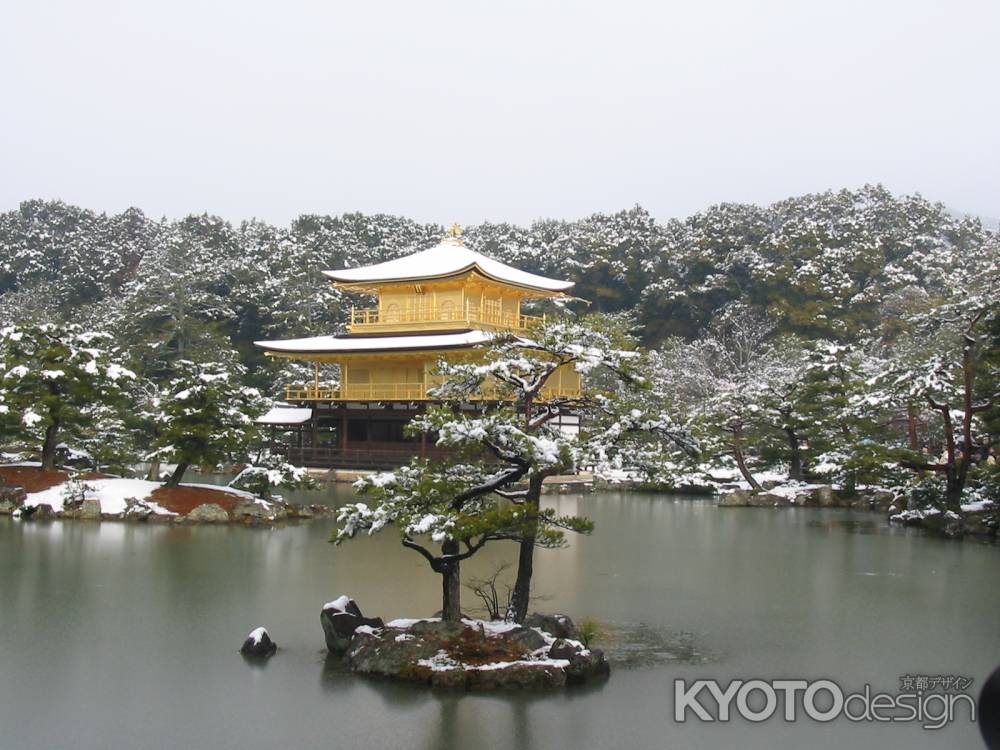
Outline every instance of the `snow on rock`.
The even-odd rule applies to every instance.
[[[263,627],[258,627],[250,632],[248,639],[253,641],[254,644],[259,644],[265,635],[266,636],[268,634],[266,629]]]
[[[426,622],[441,622],[440,618],[419,618],[415,619],[405,618],[398,618],[386,623],[386,627],[397,629],[408,629],[417,623]]]
[[[357,603],[347,595],[343,595],[327,603],[321,609],[320,620],[328,650],[332,653],[342,654],[346,651],[355,635],[360,628],[365,628],[364,633],[370,634],[385,627],[383,620],[377,617],[373,618],[364,617]]]
[[[929,517],[938,515],[942,512],[935,508],[931,508],[923,510],[906,510],[891,516],[891,520],[905,523],[919,521]]]
[[[963,512],[979,512],[989,510],[997,506],[992,500],[978,500],[972,502],[960,505]]]
[[[770,494],[785,498],[793,502],[799,496],[828,485],[819,484],[801,483],[791,481],[786,484],[774,487],[767,491]]]
[[[459,622],[442,621],[438,618],[408,619],[400,618],[383,627],[359,627],[344,654],[348,665],[355,672],[426,682],[436,686],[466,689],[543,688],[557,687],[606,676],[608,672],[607,660],[599,649],[589,650],[579,641],[555,637],[540,629],[515,623],[464,618]]]
[[[323,605],[323,610],[331,610],[341,612],[346,612],[348,606],[351,601],[350,597],[346,595],[342,595],[335,599]]]
[[[496,621],[490,621],[475,619],[463,618],[462,622],[467,625],[480,630],[491,635],[497,635],[510,632],[519,629],[521,626],[514,622],[509,622],[500,620]]]
[[[262,627],[257,627],[251,631],[244,641],[240,651],[243,655],[249,657],[264,658],[269,657],[275,653],[277,649],[276,644],[272,641],[266,628]]]

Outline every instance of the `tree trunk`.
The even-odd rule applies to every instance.
[[[844,487],[844,491],[847,496],[854,496],[856,492],[857,480],[857,472],[853,470],[846,472]]]
[[[462,618],[460,598],[461,591],[460,564],[457,560],[453,562],[441,562],[440,569],[442,577],[442,620],[450,622],[458,622]],[[459,543],[455,540],[447,540],[442,545],[442,555],[454,555],[459,553]]]
[[[52,470],[56,468],[55,465],[57,438],[59,429],[59,424],[58,420],[54,420],[46,429],[45,435],[42,448],[41,467],[44,470]]]
[[[955,490],[952,498],[951,477],[949,474],[948,508],[961,514],[961,500],[973,454],[972,427],[973,418],[977,408],[973,402],[973,373],[972,354],[976,341],[967,332],[963,349],[963,414],[962,427],[963,447],[955,466]]]
[[[160,461],[158,458],[154,458],[151,463],[146,476],[147,481],[159,481],[160,465]]]
[[[947,509],[961,515],[961,503],[964,486],[964,478],[956,466],[950,466],[946,472],[945,504]]]
[[[762,489],[760,484],[756,480],[750,472],[746,464],[741,444],[742,432],[741,428],[737,427],[732,429],[733,435],[733,454],[741,474],[753,490],[758,491]]]
[[[803,471],[800,446],[798,436],[793,429],[785,429],[790,451],[790,457],[789,478],[798,481],[803,481]]]
[[[535,534],[533,530],[524,536],[519,544],[518,566],[517,573],[511,599],[511,610],[508,617],[517,623],[523,623],[527,616],[530,598],[531,579],[533,574],[533,559],[535,540]]]
[[[530,599],[531,580],[533,575],[533,560],[536,537],[538,511],[542,484],[544,476],[537,474],[530,477],[528,491],[523,505],[526,516],[526,531],[519,544],[518,565],[514,588],[512,593],[510,618],[517,623],[522,623],[527,616]]]
[[[186,471],[189,466],[189,462],[180,462],[165,484],[170,487],[175,487],[179,485]]]
[[[919,444],[916,411],[913,404],[907,404],[907,425],[909,445],[910,449],[915,452],[919,452]]]

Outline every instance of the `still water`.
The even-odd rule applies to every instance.
[[[983,745],[966,717],[940,731],[924,730],[913,724],[865,725],[839,719],[829,724],[782,721],[678,724],[673,719],[673,679],[833,678],[851,693],[870,683],[875,691],[897,692],[901,675],[961,675],[975,678],[974,692],[1000,660],[1000,546],[935,540],[912,530],[888,529],[878,516],[840,510],[715,508],[712,502],[657,495],[601,493],[550,498],[561,512],[587,514],[598,523],[593,537],[572,539],[568,549],[539,552],[536,579],[539,609],[605,622],[617,668],[603,686],[549,694],[460,695],[358,678],[326,663],[319,613],[322,604],[342,593],[353,595],[367,614],[389,617],[430,615],[438,606],[438,578],[390,532],[335,547],[327,543],[334,522],[325,519],[274,529],[71,522],[33,523],[0,520],[0,749],[77,748],[573,748],[975,748]],[[264,667],[247,664],[236,651],[245,635],[256,625],[266,625],[281,649]],[[466,577],[484,575],[515,553],[512,544],[490,546],[462,568]],[[332,504],[347,497],[343,488],[324,499]]]

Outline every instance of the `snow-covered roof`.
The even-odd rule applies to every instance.
[[[255,421],[259,424],[288,425],[289,424],[301,424],[309,421],[312,415],[312,408],[282,407],[274,407]]]
[[[326,354],[425,350],[431,350],[472,347],[489,341],[492,335],[488,332],[479,330],[471,330],[466,332],[441,334],[385,336],[322,336],[297,339],[254,342],[256,346],[270,352],[281,353]]]
[[[484,276],[503,283],[545,292],[562,292],[572,287],[575,282],[553,279],[520,270],[471,250],[455,237],[449,237],[434,247],[394,260],[357,268],[324,271],[325,275],[338,283],[351,285],[446,278],[475,270]]]

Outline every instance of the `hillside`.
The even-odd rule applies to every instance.
[[[463,238],[470,247],[528,270],[576,280],[576,293],[599,311],[633,311],[642,324],[645,342],[653,346],[669,336],[699,337],[725,306],[737,300],[776,319],[780,332],[847,341],[876,332],[891,338],[903,312],[951,296],[998,248],[998,237],[974,219],[956,217],[943,206],[916,196],[895,196],[877,185],[797,197],[766,206],[721,203],[683,220],[658,221],[641,207],[569,221],[543,220],[525,228],[503,223],[466,227]],[[250,367],[260,385],[268,385],[273,374],[251,346],[252,340],[342,331],[346,307],[362,302],[328,286],[319,271],[382,261],[433,244],[444,228],[385,215],[301,216],[286,228],[251,220],[238,225],[207,215],[156,221],[134,208],[111,216],[58,202],[35,201],[0,215],[0,320],[5,324],[35,319],[74,320],[92,328],[115,331],[141,372],[154,376],[178,356],[197,358],[199,351],[230,350]]]

